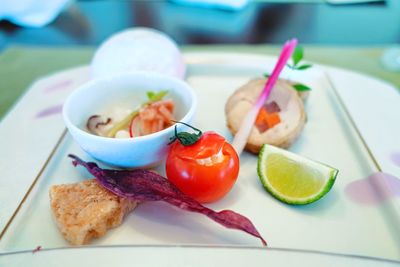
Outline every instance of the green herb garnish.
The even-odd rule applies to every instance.
[[[302,59],[303,61],[304,54],[304,50],[301,46],[297,46],[294,51],[291,58],[292,60],[292,64],[285,65],[293,70],[304,70],[308,69],[312,67],[312,64],[301,64]],[[266,78],[267,78],[271,75],[269,73],[265,73],[262,75]]]
[[[304,50],[301,46],[297,46],[294,51],[292,55],[292,64],[287,64],[288,67],[293,70],[304,70],[308,69],[312,67],[312,64],[301,64],[301,62],[304,56]],[[312,89],[311,88],[303,84],[299,83],[294,83],[296,84],[293,84],[294,89],[299,92],[309,91]],[[269,78],[271,74],[267,73],[263,73],[263,77],[265,78]]]
[[[298,65],[303,58],[304,54],[304,51],[302,47],[300,46],[296,46],[296,47],[292,55],[293,66],[294,66]]]
[[[148,101],[142,105],[142,106],[147,104],[159,101],[163,99],[168,93],[168,91],[167,90],[163,90],[156,93],[152,91],[149,91],[146,93],[148,98]]]
[[[302,60],[304,55],[304,51],[302,47],[301,46],[297,46],[294,51],[292,55],[292,64],[287,64],[288,67],[294,70],[305,70],[311,67],[313,66],[310,64],[300,64]]]
[[[297,46],[294,51],[292,55],[292,60],[293,64],[292,65],[288,64],[286,65],[293,70],[304,70],[308,69],[312,67],[312,64],[301,64],[301,62],[304,56],[304,50],[301,46]],[[292,86],[299,92],[309,91],[312,89],[311,88],[303,84],[299,83],[296,83]]]
[[[293,86],[296,90],[300,92],[305,91],[310,91],[311,89],[311,88],[305,85],[300,83],[295,83],[297,84],[293,84]]]
[[[313,66],[310,64],[300,64],[304,56],[304,52],[303,47],[299,46],[297,46],[294,51],[292,55],[292,60],[293,64],[287,64],[288,67],[294,70],[305,70],[310,68]]]
[[[297,69],[295,70],[305,70],[312,67],[312,64],[304,64],[295,68]]]
[[[183,122],[173,121],[173,122],[182,124],[192,129],[198,133],[180,132],[178,132],[177,129],[177,125],[175,125],[175,134],[174,136],[170,138],[170,140],[169,144],[171,144],[177,140],[179,140],[180,143],[185,146],[189,146],[194,144],[198,141],[202,134],[202,131],[188,124]]]
[[[168,94],[168,90],[162,90],[158,92],[156,92],[150,91],[146,92],[147,98],[148,96],[148,101],[147,101],[142,104],[128,115],[122,120],[115,125],[108,131],[107,136],[108,137],[114,137],[117,132],[122,129],[136,117],[139,113],[140,108],[145,107],[145,106],[150,104],[161,100]]]

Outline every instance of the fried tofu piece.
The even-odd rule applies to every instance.
[[[91,179],[81,182],[72,184],[56,185],[52,186],[49,191],[51,208],[55,217],[59,229],[62,233],[65,239],[73,245],[81,245],[89,243],[92,238],[97,238],[102,236],[106,233],[108,229],[116,227],[120,225],[125,215],[132,211],[136,206],[138,202],[116,196],[99,185],[95,179]]]

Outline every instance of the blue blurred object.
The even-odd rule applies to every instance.
[[[238,11],[246,7],[249,2],[249,0],[170,0],[173,2],[184,5],[196,6],[206,8],[214,8],[227,10],[234,11]]]
[[[380,2],[384,2],[387,0],[326,0],[327,3],[337,5],[354,4],[360,4],[373,3]]]
[[[52,22],[59,14],[72,0],[52,0],[50,1],[46,0],[0,0],[0,21],[3,19],[24,27],[28,27],[37,28],[42,27]]]
[[[363,4],[368,3],[381,2],[385,2],[385,0],[326,0],[327,3],[332,4]]]

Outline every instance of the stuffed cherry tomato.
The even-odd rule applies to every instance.
[[[200,202],[204,203],[216,201],[226,195],[231,189],[237,179],[239,171],[239,159],[237,154],[233,147],[227,142],[225,138],[214,132],[208,132],[202,133],[198,130],[199,134],[179,133],[176,132],[176,136],[173,141],[166,162],[166,173],[169,180],[185,193]],[[187,134],[182,136],[180,139],[179,134]]]

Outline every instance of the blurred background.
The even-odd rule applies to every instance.
[[[3,15],[3,19],[0,23],[0,51],[11,45],[65,46],[86,45],[98,45],[112,34],[128,27],[141,26],[156,28],[168,34],[179,44],[280,44],[292,37],[297,37],[302,43],[324,45],[383,45],[400,43],[400,0],[372,1],[329,1],[321,0],[241,1],[242,7],[235,9],[228,6],[236,1],[221,1],[228,3],[224,6],[220,5],[215,8],[207,8],[203,5],[181,4],[187,1],[125,0],[79,0],[67,2],[46,26],[19,26],[9,17]],[[0,0],[0,13],[6,9],[6,5],[33,1],[27,0]],[[347,2],[361,2],[351,4]],[[48,1],[35,1],[45,3]]]

